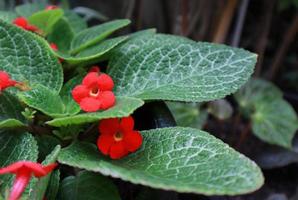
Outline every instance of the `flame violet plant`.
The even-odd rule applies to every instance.
[[[27,4],[16,7],[15,12],[0,11],[0,101],[0,198],[17,199],[21,198],[30,199],[121,199],[117,188],[109,177],[119,178],[125,181],[164,190],[209,195],[235,195],[253,192],[262,186],[264,179],[259,167],[252,161],[209,133],[197,129],[182,127],[153,128],[145,131],[136,129],[134,112],[148,102],[157,101],[204,102],[222,98],[235,92],[248,81],[254,69],[257,56],[245,50],[217,44],[193,41],[183,37],[156,33],[154,29],[143,30],[132,34],[116,37],[108,37],[114,32],[129,25],[130,21],[125,19],[115,20],[88,28],[85,21],[72,11],[54,6],[49,6],[38,4]],[[146,123],[145,117],[139,116],[138,123]]]

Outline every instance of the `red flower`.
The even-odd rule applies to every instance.
[[[123,157],[127,155],[131,152],[136,151],[142,144],[142,137],[139,131],[133,130],[134,126],[134,120],[130,115],[129,117],[125,117],[121,119],[115,118],[102,120],[99,125],[100,136],[97,141],[97,145],[100,151],[105,155],[109,155],[113,159],[118,159]]]
[[[45,10],[52,10],[60,8],[59,7],[55,5],[48,5],[50,6],[46,6]]]
[[[81,109],[87,112],[94,112],[101,109],[105,110],[113,106],[114,105],[116,100],[114,94],[112,91],[114,85],[113,81],[109,75],[103,73],[89,72],[85,77],[82,82],[82,84],[75,87],[72,91],[72,95],[74,100],[80,105]]]
[[[2,71],[0,71],[0,92],[5,89],[9,87],[16,86],[14,85],[18,84],[18,82],[14,80],[10,79],[10,77],[6,72]]]
[[[92,66],[89,71],[89,72],[93,72],[100,73],[100,68],[97,66]]]
[[[17,17],[19,18],[16,18],[13,22],[15,25],[20,27],[24,29],[29,31],[36,32],[38,31],[38,28],[35,26],[29,24],[26,18],[22,17]]]
[[[16,175],[11,192],[9,198],[9,200],[15,200],[19,199],[29,182],[32,176],[32,175],[38,178],[45,176],[51,172],[57,165],[57,163],[50,164],[46,166],[42,166],[41,164],[29,161],[20,161],[3,168],[0,168],[0,175],[4,174],[11,173]]]
[[[54,51],[58,51],[58,48],[56,44],[54,43],[50,43],[50,46]]]

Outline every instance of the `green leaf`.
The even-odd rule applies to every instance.
[[[89,28],[80,32],[80,33],[76,35],[71,44],[72,54],[75,54],[90,46],[92,46],[104,39],[117,30],[126,26],[130,23],[130,21],[126,19],[122,19],[124,20],[116,20],[98,25],[91,28]]]
[[[120,200],[120,198],[117,189],[111,180],[99,174],[94,173],[86,171],[81,171],[75,176],[70,176],[66,178],[62,181],[61,186],[59,192],[59,200],[80,200],[82,199],[87,200],[94,200],[92,199],[101,200]]]
[[[30,199],[34,199],[39,200],[43,199],[44,196],[48,185],[50,180],[51,176],[52,173],[49,173],[48,175],[39,179],[36,184],[33,190],[30,194],[29,200]],[[53,150],[51,154],[50,153],[42,163],[44,165],[52,164],[52,163],[56,162],[58,155],[61,149],[60,145],[56,146],[54,150]]]
[[[74,32],[73,32],[69,23],[66,19],[62,18],[53,26],[53,32],[48,35],[47,40],[51,43],[55,43],[58,47],[59,51],[63,52],[67,52],[70,48],[70,45],[72,40],[74,36]]]
[[[277,98],[282,98],[282,93],[280,89],[273,84],[267,81],[260,79],[251,79],[234,95],[236,99],[240,106],[244,108],[246,107],[250,107],[254,106],[255,103],[259,101],[271,101]]]
[[[64,15],[67,20],[70,24],[71,27],[74,32],[74,33],[78,33],[83,30],[87,29],[87,24],[85,20],[74,12],[69,10],[65,10]]]
[[[223,45],[200,42],[198,43],[182,37],[159,34],[151,35],[146,35],[127,42],[115,51],[109,64],[108,73],[112,76],[115,83],[115,93],[119,96],[130,96],[140,98],[144,100],[154,100],[156,99],[195,102],[208,101],[225,97],[225,96],[234,92],[247,81],[253,71],[254,66],[256,62],[256,55],[247,51],[230,47]]]
[[[45,35],[47,35],[52,32],[53,28],[53,27],[63,16],[64,13],[62,9],[55,9],[53,10],[45,10],[34,13],[33,15],[28,18],[29,23],[30,23],[36,26],[43,31]]]
[[[38,149],[37,144],[34,138],[31,134],[27,133],[21,133],[9,131],[5,131],[1,130],[0,133],[0,168],[7,166],[13,163],[21,160],[25,160],[36,161],[38,156]],[[14,177],[13,175],[1,175],[0,178],[0,190],[2,194],[4,193],[7,188],[11,188],[11,187]],[[28,187],[27,191],[33,190],[32,189],[32,187]]]
[[[23,110],[23,108],[18,100],[12,95],[7,92],[4,92],[0,94],[0,128],[9,128],[16,127],[25,126],[26,121],[24,117],[21,113]]]
[[[28,82],[30,86],[36,84],[41,84],[49,88],[58,92],[62,88],[63,79],[62,68],[52,51],[45,40],[36,35],[12,25],[6,23],[0,20],[0,70],[6,71],[11,75],[12,79],[22,82]]]
[[[57,138],[50,135],[48,135],[44,134],[44,135],[35,136],[35,138],[37,141],[39,152],[39,156],[38,156],[40,160],[44,160],[46,157],[47,156],[53,151],[56,146],[60,144],[60,142]]]
[[[17,19],[17,17],[16,13],[9,11],[0,11],[0,19],[9,23],[11,23],[16,17]]]
[[[111,160],[101,155],[95,145],[77,142],[61,151],[58,158],[59,162],[68,165],[100,173],[125,180],[137,184],[141,184],[155,188],[167,190],[174,190],[180,192],[188,192],[209,195],[232,195],[248,193],[256,190],[262,186],[264,180],[261,171],[257,165],[243,155],[237,152],[221,141],[206,132],[190,128],[175,127],[151,130],[142,132],[143,138],[143,144],[141,149],[121,160]]]
[[[93,64],[103,60],[109,59],[106,57],[107,53],[108,53],[118,45],[125,41],[128,37],[118,37],[111,39],[105,40],[101,42],[100,43],[85,49],[81,51],[81,52],[74,56],[72,56],[65,54],[57,52],[57,56],[62,58],[68,63],[72,65],[77,65],[83,63],[86,65],[89,64]]]
[[[255,112],[252,116],[252,125],[254,134],[262,140],[271,144],[275,144],[287,148],[292,148],[292,140],[298,128],[298,120],[297,115],[291,105],[287,102],[281,99],[277,99],[272,101],[261,101],[257,103],[255,108]]]
[[[64,126],[79,124],[89,123],[98,121],[102,119],[122,117],[130,115],[135,110],[144,104],[143,100],[133,98],[123,97],[121,98],[117,98],[116,103],[116,105],[111,108],[107,110],[98,112],[90,113],[85,113],[67,117],[57,118],[47,122],[47,124],[57,127]]]
[[[56,197],[58,193],[59,188],[60,176],[60,171],[58,170],[54,170],[56,171],[52,172],[49,182],[47,190],[45,196],[47,200],[54,200],[58,199]]]
[[[40,111],[49,116],[54,117],[59,117],[67,115],[64,112],[65,108],[63,103],[59,95],[55,92],[41,85],[36,85],[33,89],[19,93],[18,94],[19,99],[26,104],[31,107]]]
[[[29,17],[36,12],[41,11],[39,10],[44,10],[46,8],[46,4],[44,3],[27,3],[16,7],[15,10],[18,15],[26,17],[26,18]]]

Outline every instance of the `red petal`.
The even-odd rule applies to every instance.
[[[99,101],[100,99],[101,105],[101,109],[105,110],[115,105],[116,99],[113,92],[109,91],[103,91],[105,92],[101,92],[97,98]]]
[[[125,146],[126,148],[129,152],[133,152],[140,148],[142,144],[142,134],[141,136],[140,132],[136,131],[132,131],[132,132],[125,134],[124,139]]]
[[[11,164],[11,165],[4,167],[0,169],[0,174],[14,173],[18,173],[16,172],[25,165],[23,164],[27,161],[20,161],[16,162]]]
[[[99,75],[98,78],[98,86],[102,92],[103,91],[109,90],[111,91],[113,89],[114,85],[114,83],[112,79],[109,75],[105,74],[103,74],[103,73]]]
[[[56,44],[54,43],[50,43],[50,46],[54,51],[58,51],[58,48]]]
[[[18,200],[21,196],[21,195],[24,191],[29,182],[31,177],[31,173],[29,171],[25,170],[24,170],[18,174],[17,175],[14,181],[12,189],[9,196],[9,200]]]
[[[79,85],[75,87],[72,91],[72,96],[74,100],[78,103],[80,103],[81,102],[83,98],[85,98],[89,96],[89,90],[83,85]]]
[[[22,17],[20,17],[16,18],[13,22],[13,24],[14,24],[25,29],[26,28],[28,23],[26,18]]]
[[[130,116],[126,117],[124,117],[121,119],[120,126],[121,131],[124,132],[124,133],[133,131],[134,125],[134,119]]]
[[[98,73],[95,72],[91,72],[87,74],[84,78],[82,82],[82,84],[86,86],[87,87],[92,87],[97,86],[98,77]]]
[[[44,176],[52,172],[58,165],[57,163],[53,163],[42,167],[43,171],[44,171],[44,175],[42,176]],[[37,177],[40,177],[39,174],[33,174]]]
[[[119,122],[118,118],[111,118],[109,119],[105,119],[100,121],[99,128],[99,132],[102,134],[110,135],[113,136],[119,129]]]
[[[115,142],[113,136],[114,135],[111,135],[103,134],[99,136],[97,142],[97,146],[100,151],[105,155],[108,155],[110,148],[113,144]]]
[[[25,27],[26,30],[34,32],[38,30],[39,29],[35,26],[31,25],[27,25],[26,29]]]
[[[101,106],[101,101],[98,100],[90,97],[89,97],[82,99],[82,101],[80,102],[80,106],[83,111],[88,112],[94,112],[99,110]]]
[[[39,176],[43,176],[45,175],[45,171],[43,169],[42,165],[39,163],[29,161],[25,161],[24,163],[24,167],[25,167],[29,170],[34,173],[34,176],[41,177]]]
[[[119,159],[125,156],[129,153],[124,147],[124,143],[122,142],[119,142],[115,143],[115,144],[111,146],[110,151],[110,153],[109,154],[112,159]]]
[[[94,72],[99,73],[100,72],[100,68],[97,66],[92,66],[89,71],[90,72]]]

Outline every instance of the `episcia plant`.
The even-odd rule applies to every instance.
[[[155,33],[154,28],[119,37],[108,38],[112,33],[130,24],[129,20],[115,20],[88,28],[85,21],[70,10],[38,4],[27,4],[16,7],[15,12],[0,11],[0,113],[0,168],[1,194],[3,198],[17,199],[21,197],[29,199],[120,199],[119,193],[108,176],[159,189],[210,195],[232,195],[250,193],[260,188],[264,180],[260,169],[255,163],[210,134],[198,129],[183,127],[169,127],[163,128],[153,127],[149,130],[136,130],[132,113],[147,103],[159,100],[190,102],[205,102],[222,98],[238,90],[250,77],[253,71],[257,56],[245,50],[222,45],[193,41],[182,37]],[[140,115],[139,123],[145,122]]]

